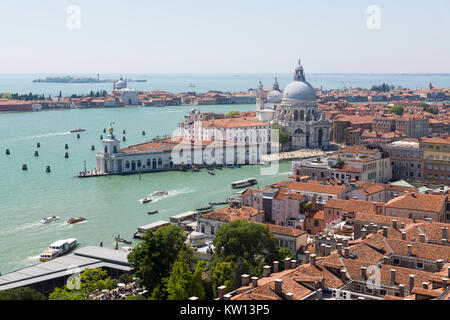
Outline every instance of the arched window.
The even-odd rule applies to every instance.
[[[137,166],[139,169],[142,165],[142,164],[141,160],[137,160]]]
[[[153,159],[152,164],[153,169],[157,168],[156,167],[156,159]]]
[[[294,121],[298,121],[299,117],[299,115],[298,110],[295,110],[294,113]]]
[[[149,159],[147,159],[146,163],[147,167],[151,167],[151,160]]]
[[[162,160],[160,157],[158,160],[158,165],[159,167],[162,166]]]
[[[127,161],[125,163],[125,168],[129,169],[130,167],[130,163],[131,162]]]
[[[108,153],[108,151],[106,150],[108,150],[107,147],[108,146],[105,146],[104,151],[104,153]]]
[[[117,153],[117,148],[115,145],[113,148],[113,153]]]
[[[304,110],[301,110],[300,113],[300,121],[304,121],[305,114],[304,116]]]

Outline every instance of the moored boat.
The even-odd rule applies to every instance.
[[[70,130],[71,133],[83,132],[86,130],[84,129],[77,129],[73,130]]]
[[[159,190],[161,191],[156,191],[151,194],[153,196],[159,196],[168,195],[168,192],[163,190]]]
[[[211,171],[208,171],[208,174],[213,175],[215,175],[215,172]]]
[[[155,214],[159,212],[158,210],[153,210],[155,211],[149,211],[146,213],[151,214]]]
[[[53,222],[59,220],[59,216],[51,216],[53,217],[49,217],[41,219],[40,222],[41,223],[45,224]]]
[[[127,244],[131,244],[132,242],[133,241],[129,241],[122,238],[121,239],[119,234],[118,236],[115,236],[114,238],[116,242],[119,242]]]
[[[70,239],[63,240],[59,240],[53,243],[45,250],[43,252],[40,256],[40,261],[48,261],[60,256],[66,253],[72,249],[78,244],[78,240],[74,238],[70,238]]]

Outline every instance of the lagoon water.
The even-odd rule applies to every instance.
[[[68,110],[0,114],[0,270],[2,274],[39,262],[39,254],[53,241],[74,237],[78,239],[81,246],[98,245],[102,240],[105,246],[113,247],[114,243],[113,236],[119,234],[124,238],[131,239],[138,226],[159,220],[167,220],[170,216],[205,206],[210,202],[222,201],[234,194],[229,183],[248,177],[256,177],[261,187],[287,178],[291,163],[281,163],[278,175],[260,176],[260,166],[244,166],[240,168],[216,170],[216,176],[210,176],[205,169],[198,173],[184,172],[169,172],[142,174],[140,180],[138,175],[116,176],[81,179],[73,177],[84,168],[84,160],[88,169],[95,168],[95,151],[91,151],[91,145],[95,145],[97,151],[101,146],[100,136],[112,121],[118,136],[121,140],[126,129],[126,141],[121,147],[146,141],[158,135],[171,134],[183,117],[192,107],[181,106],[161,108],[80,109]],[[254,105],[200,106],[201,111],[226,112],[233,110],[247,111],[254,110]],[[169,194],[147,204],[140,204],[138,200],[157,190],[167,190]],[[60,216],[60,220],[50,224],[40,224],[39,219],[54,215]],[[73,225],[66,224],[67,219],[77,216],[85,217],[88,221]],[[77,134],[68,131],[80,128],[86,129],[77,140]],[[159,210],[159,214],[147,215],[148,210]],[[44,173],[47,165],[51,165],[51,173]],[[22,164],[27,164],[29,171],[22,171]],[[9,156],[4,154],[7,148],[12,152]],[[69,152],[69,159],[64,158],[65,151]],[[33,157],[37,149],[40,157]],[[68,151],[63,148],[66,143],[69,147]],[[141,136],[144,129],[147,136]]]

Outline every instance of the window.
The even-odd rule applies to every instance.
[[[162,166],[162,160],[160,157],[158,160],[158,166]]]
[[[317,227],[319,226],[319,220],[314,220],[314,226]]]
[[[125,168],[130,168],[130,163],[131,162],[127,161],[125,163]]]
[[[399,265],[400,264],[400,260],[398,258],[394,258],[393,260],[393,264],[395,265]]]
[[[417,268],[419,269],[423,269],[423,263],[421,262],[417,262]]]

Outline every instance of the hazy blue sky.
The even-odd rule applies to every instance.
[[[57,73],[286,73],[292,72],[300,56],[306,72],[315,73],[450,73],[450,0],[372,0],[323,0],[319,1],[287,0],[166,0],[162,1],[142,0],[1,0],[0,5],[0,73],[30,73],[34,72]],[[366,11],[370,5],[378,5],[381,10],[381,30],[369,30],[366,23],[369,15]],[[81,11],[80,29],[70,30],[66,25],[69,16],[66,11],[70,5],[77,5]]]

